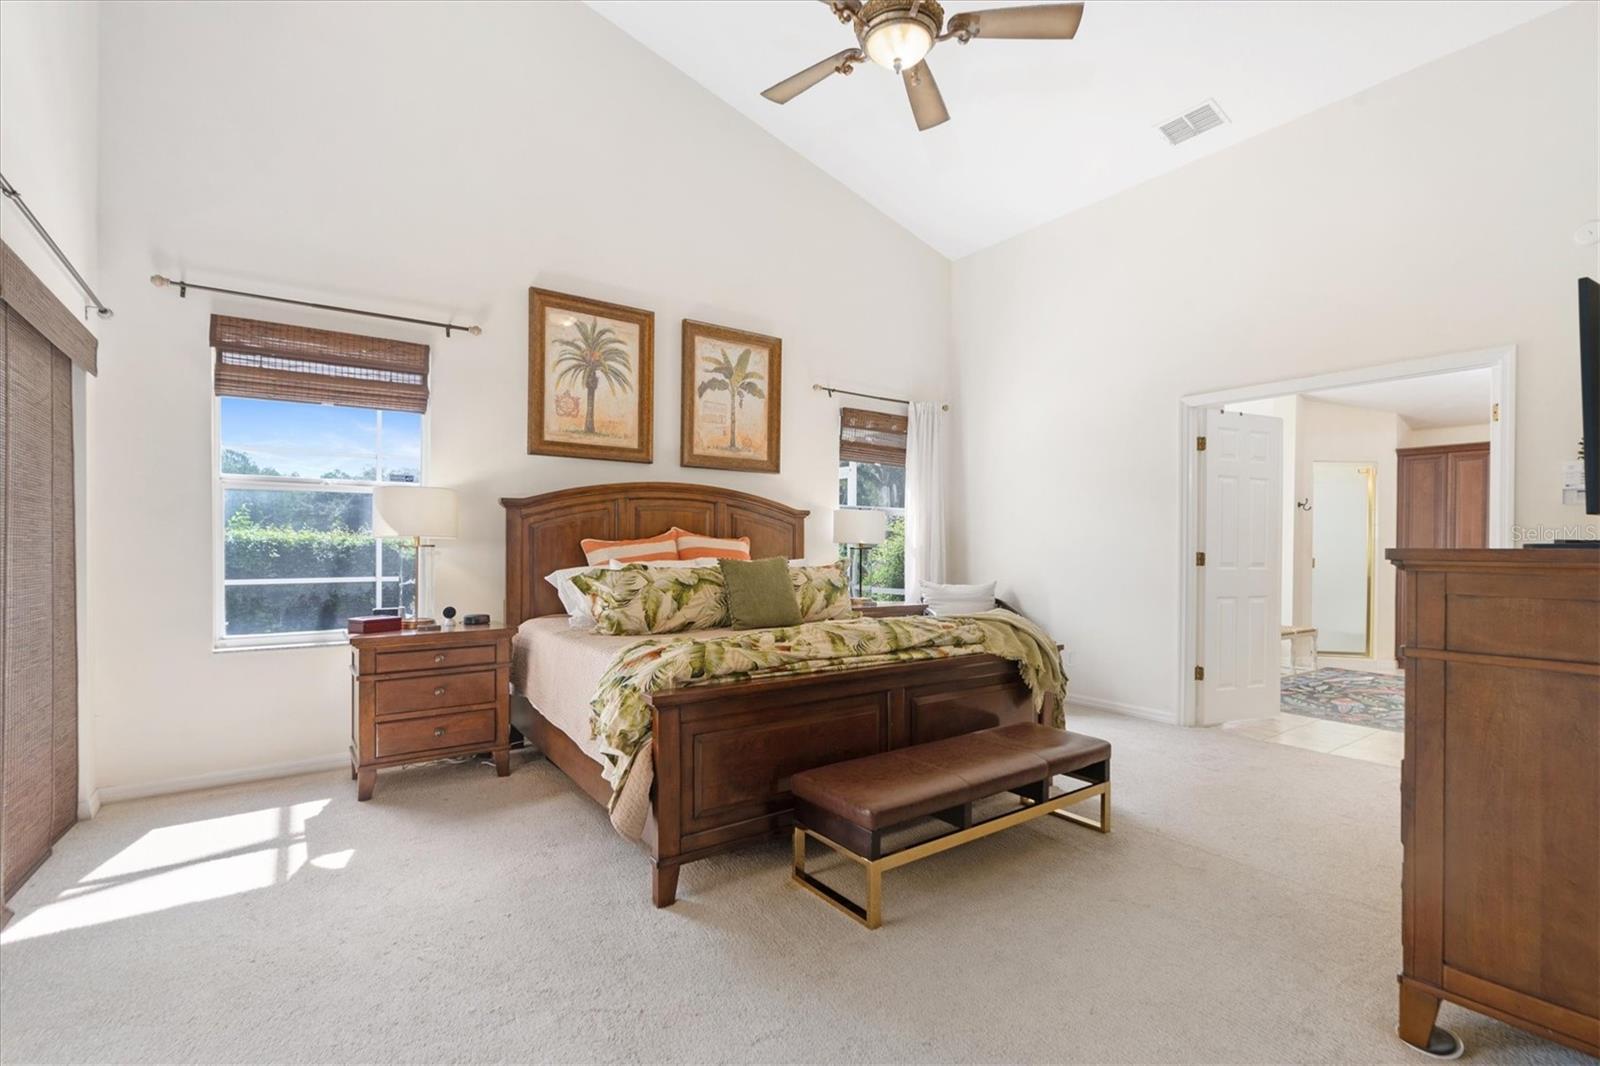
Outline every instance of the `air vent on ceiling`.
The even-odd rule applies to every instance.
[[[1158,128],[1171,144],[1175,146],[1225,123],[1227,119],[1213,100],[1208,100],[1197,107],[1167,122],[1159,124]]]

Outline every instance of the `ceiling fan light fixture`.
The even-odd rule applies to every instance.
[[[861,8],[860,41],[869,58],[879,65],[896,73],[916,67],[933,47],[943,20],[943,8],[933,0],[870,0]]]
[[[923,23],[912,18],[889,20],[876,26],[865,36],[865,47],[869,58],[879,65],[897,73],[915,67],[932,48],[933,35]]]

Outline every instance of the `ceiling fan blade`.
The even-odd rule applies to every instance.
[[[918,130],[924,131],[948,120],[950,116],[929,67],[925,60],[909,70],[901,72]]]
[[[1077,31],[1083,12],[1083,3],[1053,3],[1021,7],[1001,8],[958,14],[950,19],[947,30],[955,35],[998,39],[1072,39]]]
[[[844,50],[805,69],[775,84],[760,94],[775,103],[783,104],[837,72],[847,59],[854,63],[860,55],[858,48]]]

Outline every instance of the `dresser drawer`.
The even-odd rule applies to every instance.
[[[482,708],[476,710],[378,723],[376,727],[376,757],[382,759],[446,749],[471,744],[493,744],[496,734],[496,714],[494,708]]]
[[[494,663],[496,659],[496,646],[491,644],[477,646],[442,648],[430,650],[381,652],[376,655],[376,672],[381,674],[451,668]]]
[[[495,685],[496,672],[491,670],[454,674],[442,674],[405,679],[383,680],[376,682],[376,712],[378,716],[495,702],[498,695]]]

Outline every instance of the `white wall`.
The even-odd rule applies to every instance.
[[[1400,429],[1400,448],[1450,445],[1466,443],[1489,442],[1491,427],[1489,423],[1442,427],[1411,428],[1402,418]]]
[[[220,311],[426,340],[433,345],[430,479],[462,491],[462,537],[439,550],[438,602],[497,613],[503,601],[503,497],[616,480],[684,480],[728,485],[812,509],[807,547],[826,552],[836,491],[836,404],[810,389],[818,381],[928,399],[947,395],[949,263],[582,5],[387,5],[379,19],[362,6],[116,4],[104,8],[102,259],[116,318],[107,325],[90,452],[97,604],[101,784],[117,796],[160,782],[338,756],[348,743],[347,652],[341,648],[212,653],[212,405],[206,316]],[[655,310],[655,463],[647,466],[526,455],[527,287],[533,284]],[[785,341],[782,474],[773,477],[679,468],[680,320],[687,316],[777,335]],[[151,272],[483,325],[481,338],[411,330],[151,287]]]
[[[9,0],[0,6],[0,169],[92,287],[98,281],[98,149],[99,5],[91,3]],[[91,600],[87,561],[88,492],[86,430],[88,401],[85,372],[74,366],[73,383],[79,683],[80,809],[90,814],[95,779],[88,619]],[[67,307],[79,311],[86,302],[73,280],[10,200],[0,198],[0,236]],[[84,321],[91,332],[99,333],[99,318],[89,315]]]
[[[1574,227],[1600,213],[1600,172],[1597,168],[1597,5],[1573,5],[955,264],[953,315],[960,513],[952,544],[956,580],[999,580],[1002,595],[1033,613],[1074,650],[1073,694],[1158,715],[1173,716],[1179,683],[1179,398],[1184,395],[1506,343],[1518,345],[1517,523],[1583,526],[1584,514],[1560,503],[1560,469],[1580,431],[1574,277],[1595,271],[1595,252],[1570,240]]]

